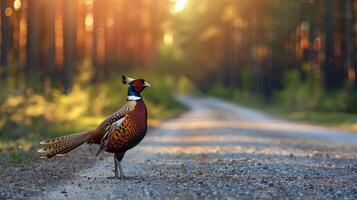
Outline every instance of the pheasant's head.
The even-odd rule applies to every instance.
[[[130,100],[137,100],[141,99],[141,97],[140,93],[147,87],[151,87],[149,83],[145,82],[145,80],[143,79],[136,79],[125,76],[123,76],[123,81],[122,79],[123,84],[128,84],[128,95],[127,99]]]

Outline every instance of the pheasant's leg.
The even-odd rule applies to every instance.
[[[120,152],[122,153],[115,153],[115,158],[117,162],[117,166],[119,167],[120,175],[120,177],[121,179],[125,178],[124,175],[121,163],[122,158],[123,159],[125,152]]]
[[[121,179],[125,178],[124,175],[122,168],[121,162],[119,161],[118,161],[120,173],[120,177]]]
[[[119,178],[118,171],[118,161],[119,163],[119,167],[120,165],[120,163],[116,158],[115,154],[114,157],[114,165],[115,163],[114,169],[115,167],[114,171],[115,175],[114,178]]]

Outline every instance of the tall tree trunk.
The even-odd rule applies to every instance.
[[[86,27],[85,23],[86,11],[87,9],[84,1],[78,1],[80,2],[77,7],[78,7],[77,12],[78,12],[77,19],[77,54],[76,52],[77,58],[78,60],[83,61],[86,55],[85,45],[86,39]]]
[[[41,7],[43,11],[41,14],[42,20],[43,18],[43,22],[41,25],[41,47],[40,52],[41,62],[41,66],[44,70],[44,76],[48,78],[52,77],[54,75],[55,67],[55,1],[39,0],[37,1],[41,1]]]
[[[353,43],[352,48],[353,54],[352,52],[354,75],[354,89],[357,90],[357,29],[355,27],[354,29],[351,30],[352,32]],[[357,3],[356,1],[352,1],[352,19],[353,27],[357,26]]]
[[[7,7],[7,2],[6,0],[2,0],[1,3],[1,43],[0,62],[0,100],[1,102],[2,98],[6,93],[7,86],[5,84],[5,79],[7,74],[8,54],[9,42],[8,44],[9,38],[9,20],[7,16],[5,16],[5,10]]]
[[[344,87],[347,79],[347,74],[346,61],[348,56],[347,49],[349,45],[346,41],[347,40],[345,31],[345,25],[347,21],[346,18],[346,12],[349,10],[345,6],[346,0],[343,1],[335,0],[334,4],[334,11],[336,20],[335,21],[334,42],[335,44],[334,49],[334,53],[333,84],[333,89],[339,89]]]
[[[94,1],[93,10],[93,19],[92,40],[92,58],[93,76],[92,81],[94,82],[98,81],[99,78],[98,77],[99,72],[98,71],[98,53],[97,55],[98,49],[98,25],[99,21],[98,10],[98,1]]]
[[[9,18],[5,15],[5,11],[8,6],[8,4],[7,0],[2,0],[1,3],[1,45],[1,49],[0,64],[4,69],[7,67],[8,61],[8,55],[10,36],[10,29]]]
[[[333,0],[326,0],[325,3],[325,55],[324,76],[324,80],[325,88],[330,90],[333,86],[334,72],[333,74],[334,62],[334,38],[333,11]]]
[[[94,21],[93,26],[93,42],[92,59],[92,63],[94,75],[92,80],[95,82],[96,81],[100,81],[105,79],[106,75],[106,68],[105,64],[106,54],[106,18],[105,18],[107,10],[106,8],[108,5],[107,6],[107,1],[102,0],[100,1],[94,1],[93,10]]]
[[[349,70],[347,71],[352,71],[354,70],[353,67],[353,42],[352,26],[353,22],[352,14],[353,9],[352,4],[352,0],[346,0],[342,1],[344,2],[345,15],[343,19],[344,19],[344,28],[345,36],[344,34],[345,42],[344,47],[345,53],[344,51],[345,57],[345,69]],[[350,72],[346,74],[348,75],[349,74]]]
[[[234,84],[232,78],[233,72],[232,70],[234,66],[234,58],[235,60],[234,53],[233,34],[233,26],[231,22],[232,21],[228,21],[230,22],[224,23],[224,30],[225,34],[224,39],[224,44],[223,69],[224,85],[232,87]]]
[[[27,47],[26,54],[27,52],[26,69],[26,77],[27,87],[29,87],[30,80],[32,76],[30,74],[33,69],[38,67],[39,61],[39,46],[38,48],[39,40],[39,25],[40,21],[39,16],[39,4],[38,6],[39,1],[37,0],[28,0],[28,12],[27,33]]]
[[[13,15],[13,21],[12,19],[13,29],[12,39],[13,47],[13,63],[20,64],[20,54],[19,56],[20,51],[20,47],[19,43],[20,37],[20,24],[21,14],[22,10],[20,9],[18,10],[16,10]]]
[[[76,24],[77,20],[76,19],[77,1],[66,1],[63,5],[63,40],[64,42],[63,47],[64,63],[63,61],[64,69],[64,79],[63,84],[64,92],[67,93],[70,91],[73,83],[73,76],[75,64],[76,56]]]

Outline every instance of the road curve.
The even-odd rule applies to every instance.
[[[179,100],[190,107],[190,111],[178,118],[167,121],[154,130],[150,130],[147,136],[139,146],[128,152],[123,161],[123,167],[127,178],[123,180],[114,180],[105,178],[112,175],[113,162],[110,154],[104,154],[92,165],[85,168],[74,174],[71,180],[61,183],[55,183],[33,199],[238,199],[357,199],[357,134],[310,125],[294,123],[274,118],[254,110],[232,104],[215,98],[178,96]]]

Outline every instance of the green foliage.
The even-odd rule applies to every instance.
[[[24,159],[24,154],[19,151],[11,151],[13,152],[9,152],[9,163],[13,165],[18,165],[23,163],[25,158]]]
[[[183,94],[200,95],[200,94],[199,90],[198,90],[193,82],[185,76],[182,76],[176,80],[176,84],[175,87],[176,91]]]
[[[28,155],[26,155],[22,148],[20,148],[12,149],[11,151],[7,151],[1,152],[1,143],[0,145],[0,158],[1,158],[0,162],[2,162],[2,164],[8,165],[11,167],[15,167],[24,164],[28,159]]]
[[[308,77],[306,80],[302,80],[298,71],[296,70],[292,70],[287,73],[285,77],[284,82],[285,87],[281,90],[275,93],[275,103],[278,105],[283,107],[284,109],[296,111],[312,111],[335,112],[351,112],[356,111],[356,95],[352,92],[347,92],[347,90],[325,91],[320,85],[313,81],[313,79]]]
[[[293,111],[292,111],[270,110],[274,113],[277,114],[292,120],[301,121],[306,121],[320,124],[333,125],[339,126],[345,128],[345,127],[353,130],[357,130],[357,115],[353,114],[344,113],[338,112],[329,112],[307,111],[297,111],[299,112]]]
[[[185,56],[182,50],[174,46],[163,46],[165,45],[161,46],[159,50],[159,54],[156,61],[156,71],[161,73],[155,73],[158,74],[170,74],[170,75],[175,77],[180,76],[181,73],[182,75],[182,67],[186,65],[187,61]]]
[[[346,93],[347,94],[346,103],[346,111],[350,113],[357,113],[357,92],[353,90],[351,90]]]
[[[252,88],[253,83],[254,79],[252,72],[248,70],[242,70],[241,76],[242,88],[245,90],[251,90]]]
[[[209,88],[208,94],[232,101],[235,102],[250,106],[258,107],[262,107],[264,103],[256,96],[252,94],[249,90],[245,90],[234,88],[227,88],[227,87],[220,84],[216,84],[213,86]]]
[[[285,78],[283,82],[285,86],[283,89],[275,93],[275,102],[284,107],[284,108],[288,108],[296,110],[315,109],[319,106],[322,97],[322,93],[321,89],[313,84],[310,80],[302,81],[300,77],[300,73],[296,70],[293,70],[286,73]]]

